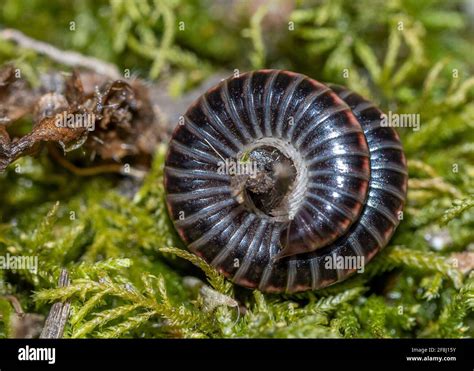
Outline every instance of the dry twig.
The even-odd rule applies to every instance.
[[[45,322],[45,324],[41,333],[40,338],[62,338],[65,326],[69,316],[70,304],[69,300],[64,302],[58,302],[52,305],[51,309]],[[63,269],[60,275],[58,285],[60,287],[67,287],[70,283],[67,270]]]

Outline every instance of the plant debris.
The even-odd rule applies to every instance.
[[[474,176],[474,59],[472,14],[463,12],[457,2],[407,0],[373,5],[373,0],[339,1],[270,2],[265,0],[216,4],[200,1],[85,1],[79,7],[54,4],[47,0],[8,0],[0,13],[0,36],[0,64],[7,63],[0,74],[0,168],[0,257],[38,256],[38,271],[0,269],[0,338],[19,336],[39,337],[45,317],[56,303],[70,303],[70,314],[64,329],[63,338],[309,338],[319,337],[372,338],[453,338],[474,337],[474,273],[471,268],[474,236],[473,180]],[[163,170],[168,135],[194,99],[222,78],[258,68],[278,68],[303,73],[318,80],[345,85],[370,99],[387,112],[419,115],[419,128],[397,127],[407,157],[410,181],[406,205],[399,226],[389,245],[368,264],[364,272],[336,285],[320,290],[292,295],[269,295],[236,287],[218,271],[184,248],[168,217],[164,201]],[[57,128],[49,121],[53,111],[96,114],[95,130],[82,132],[79,128]],[[135,177],[93,176],[97,174],[123,172],[128,162]],[[57,287],[62,267],[69,272],[70,285]],[[75,32],[65,32],[65,22],[58,22],[58,10],[62,19],[75,20]],[[25,315],[18,315],[8,295],[15,297]],[[24,149],[17,147],[24,136],[28,138]],[[200,279],[190,285],[186,275]],[[21,155],[13,160],[11,146]],[[145,167],[152,156],[151,168]]]
[[[46,319],[43,329],[41,333],[40,338],[62,338],[67,321],[69,316],[70,306],[70,301],[67,300],[63,302],[58,302],[53,304],[49,313]],[[63,269],[61,273],[59,278],[58,287],[66,287],[70,285],[69,276],[67,270]]]
[[[50,144],[59,145],[64,155],[77,149],[81,149],[80,155],[75,152],[72,160],[87,168],[99,165],[106,172],[108,165],[111,172],[131,173],[129,167],[133,165],[145,169],[150,166],[150,161],[159,138],[156,118],[148,96],[147,88],[137,80],[127,82],[123,80],[112,81],[101,76],[88,72],[84,74],[75,69],[70,75],[57,72],[49,75],[43,79],[43,85],[38,89],[30,89],[25,81],[15,76],[16,69],[8,64],[0,72],[0,113],[4,119],[0,129],[0,171],[4,171],[6,167],[20,157],[37,154],[46,142],[56,158],[59,158]],[[11,139],[9,133],[16,121],[28,114],[33,117],[33,126],[30,132],[20,137]]]

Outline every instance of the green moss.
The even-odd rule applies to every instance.
[[[293,29],[284,21],[271,31],[264,16],[272,17],[271,9],[260,8],[254,15],[226,24],[201,1],[88,1],[72,6],[62,2],[7,0],[0,12],[0,25],[15,27],[39,39],[113,62],[151,79],[169,77],[173,94],[179,94],[218,69],[276,67],[300,71],[322,81],[340,82],[377,101],[383,109],[420,115],[420,130],[399,129],[408,159],[410,182],[404,218],[389,246],[368,265],[365,272],[324,290],[294,295],[268,295],[235,287],[201,259],[185,251],[166,213],[162,176],[165,146],[158,147],[152,169],[132,199],[121,193],[123,179],[110,177],[78,178],[61,169],[44,154],[36,158],[22,158],[0,175],[0,255],[37,256],[39,272],[0,270],[0,337],[11,336],[11,304],[3,295],[16,295],[26,312],[47,313],[52,302],[71,300],[71,315],[64,336],[73,337],[473,337],[474,290],[472,273],[466,278],[453,262],[452,252],[472,251],[474,236],[473,182],[474,170],[474,96],[472,31],[464,14],[459,12],[456,2],[406,0],[392,3],[367,1],[300,1],[289,17]],[[41,72],[56,65],[47,59],[0,40],[0,60],[19,62],[33,84]],[[56,289],[60,268],[68,268],[72,285]],[[429,242],[428,234],[439,234],[447,240],[438,246]],[[76,22],[76,31],[69,31],[68,19]],[[185,21],[185,31],[180,31],[175,24]],[[190,284],[189,274],[202,280]],[[277,42],[270,35],[279,33]]]

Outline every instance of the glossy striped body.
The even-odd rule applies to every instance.
[[[322,288],[345,279],[356,270],[354,266],[328,266],[328,260],[337,261],[337,257],[362,257],[365,264],[388,243],[398,224],[406,193],[407,179],[406,163],[399,137],[393,129],[380,126],[382,112],[370,102],[342,87],[324,85],[303,75],[285,71],[264,70],[247,73],[224,81],[200,97],[186,112],[182,125],[178,125],[171,140],[165,164],[165,183],[168,211],[180,236],[191,250],[221,271],[237,284],[267,292],[295,292]],[[259,165],[256,179],[220,171],[224,160],[237,162],[249,157]],[[280,183],[271,183],[279,163],[292,164],[287,180],[291,186],[272,193]],[[272,204],[267,210],[256,206],[255,199]],[[273,204],[271,197],[278,197]],[[260,194],[258,186],[264,187]]]

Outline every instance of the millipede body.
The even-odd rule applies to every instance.
[[[343,280],[356,271],[360,271],[389,241],[399,223],[406,195],[407,181],[406,161],[398,135],[393,128],[381,126],[382,111],[371,102],[341,86],[323,84],[301,74],[277,70],[261,70],[246,73],[225,80],[204,94],[192,104],[175,130],[170,142],[165,164],[165,185],[168,210],[177,231],[190,250],[210,263],[237,284],[267,292],[294,292],[319,289]]]

